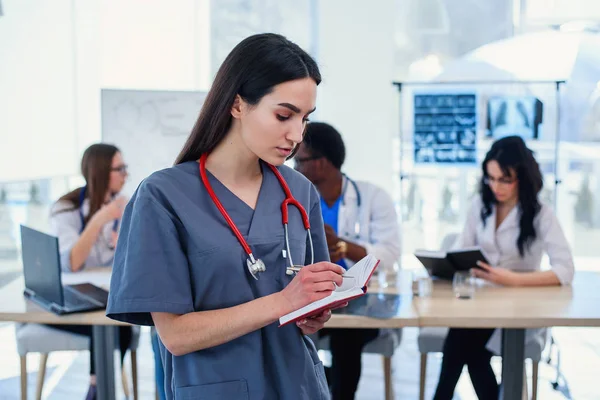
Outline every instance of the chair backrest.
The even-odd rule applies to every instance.
[[[449,233],[443,238],[440,246],[440,250],[442,251],[446,251],[450,250],[456,241],[460,234],[456,233]]]

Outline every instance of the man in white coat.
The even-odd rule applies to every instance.
[[[368,182],[353,180],[342,173],[341,169],[345,159],[345,146],[341,136],[336,129],[326,123],[311,123],[307,126],[304,138],[294,159],[296,169],[308,178],[316,187],[321,197],[321,206],[331,261],[337,263],[347,269],[369,253],[381,260],[378,269],[392,270],[400,255],[400,243],[396,211],[391,198],[386,191]],[[379,329],[326,329],[321,331],[321,335],[330,335],[330,348],[332,355],[332,367],[326,370],[333,400],[344,399],[353,399],[361,374],[361,355],[364,345],[378,336]]]

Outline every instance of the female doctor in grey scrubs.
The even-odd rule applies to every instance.
[[[167,399],[328,399],[329,395],[322,365],[312,342],[305,335],[318,331],[331,316],[330,309],[315,317],[279,328],[278,320],[281,316],[327,296],[342,282],[343,269],[329,261],[318,195],[312,184],[299,173],[283,165],[302,140],[309,114],[315,109],[316,92],[321,76],[315,61],[299,47],[280,35],[262,34],[249,37],[235,47],[220,67],[191,134],[173,167],[154,173],[140,184],[125,210],[115,258],[107,315],[111,318],[140,325],[155,325],[160,337]],[[289,206],[289,224],[284,232],[282,202],[292,196],[301,207]],[[305,266],[290,274],[285,273],[291,256],[295,266]],[[306,210],[307,218],[303,220],[300,210]]]

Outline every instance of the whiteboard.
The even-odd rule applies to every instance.
[[[129,177],[124,189],[124,194],[131,195],[143,179],[158,170],[172,166],[183,146],[195,123],[206,96],[206,92],[185,91],[124,90],[102,89],[101,94],[102,142],[116,145],[121,151],[125,162],[129,167]]]

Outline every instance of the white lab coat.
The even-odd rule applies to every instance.
[[[524,271],[536,271],[541,269],[541,260],[544,252],[548,254],[552,271],[556,274],[561,284],[566,285],[571,283],[574,275],[574,265],[571,250],[556,216],[551,208],[544,204],[534,219],[534,226],[537,236],[529,249],[525,251],[525,256],[521,258],[517,245],[517,240],[520,230],[520,207],[516,206],[506,217],[496,230],[496,208],[492,207],[492,214],[487,218],[485,226],[480,217],[483,204],[478,195],[471,205],[463,231],[455,243],[454,248],[477,246],[481,247],[491,265],[495,267]],[[546,329],[526,329],[526,344],[534,339],[544,345],[547,334]],[[497,354],[501,354],[501,331],[497,329],[488,342],[487,348]]]
[[[58,236],[61,265],[63,272],[71,272],[70,254],[73,247],[79,239],[82,228],[82,223],[78,208],[72,210],[73,206],[70,202],[62,201],[57,201],[51,209],[50,218],[50,229],[53,235]],[[104,226],[98,236],[98,240],[94,243],[86,260],[83,266],[112,266],[115,250],[111,245],[112,243],[113,222],[112,221]],[[89,199],[85,198],[82,207],[83,216],[87,216],[89,212]]]
[[[354,185],[344,176],[342,186],[346,188],[339,210],[337,231],[340,238],[364,247],[368,253],[373,255],[381,261],[378,269],[392,270],[397,262],[401,254],[399,232],[397,216],[392,199],[384,190],[368,182],[360,181],[355,181],[360,194],[361,206],[357,207],[357,195]],[[355,264],[352,260],[344,259],[348,268]],[[357,237],[355,228],[357,221],[360,228]]]

